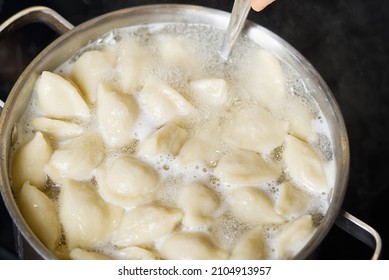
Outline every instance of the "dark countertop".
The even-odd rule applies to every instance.
[[[330,87],[343,113],[349,136],[351,155],[350,175],[347,193],[343,204],[343,208],[376,229],[382,236],[384,247],[381,258],[389,259],[388,248],[385,244],[389,238],[389,223],[385,216],[389,198],[389,15],[389,2],[385,0],[305,0],[278,0],[260,13],[250,12],[249,19],[269,29],[284,39],[299,51],[310,61]],[[233,1],[211,0],[183,1],[77,0],[61,1],[39,0],[0,0],[0,22],[23,8],[33,5],[46,5],[56,10],[75,25],[105,12],[125,7],[145,4],[168,3],[196,4],[231,11]],[[0,70],[0,97],[4,100],[15,80],[26,64],[47,44],[57,36],[49,29],[38,24],[16,31],[14,36],[7,37],[0,41],[0,59],[2,66]],[[318,259],[362,259],[369,258],[371,251],[364,245],[334,226],[325,239],[318,253]],[[0,245],[12,253],[13,245],[10,220],[0,200]],[[12,255],[2,255],[3,259]]]

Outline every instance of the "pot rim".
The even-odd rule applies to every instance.
[[[15,123],[15,112],[18,116],[23,112],[27,102],[30,98],[32,91],[27,89],[32,87],[40,73],[44,70],[53,70],[76,53],[89,42],[116,28],[125,27],[134,24],[144,24],[162,21],[192,23],[205,23],[226,30],[230,13],[223,11],[206,7],[182,4],[159,4],[132,7],[107,13],[91,19],[77,26],[73,29],[59,37],[43,50],[28,66],[23,72],[15,84],[10,93],[0,118],[1,148],[0,152],[1,158],[1,173],[0,180],[1,192],[6,206],[14,222],[24,237],[38,254],[46,259],[57,259],[32,232],[23,218],[16,204],[10,184],[9,176],[10,162],[9,157],[11,144],[15,139],[17,133],[13,128]],[[346,191],[349,172],[349,147],[346,127],[339,107],[328,86],[311,64],[292,46],[277,35],[265,28],[247,20],[243,31],[256,43],[290,63],[300,71],[307,75],[304,82],[313,83],[322,91],[314,97],[320,99],[318,103],[323,102],[329,106],[321,108],[328,118],[333,141],[334,155],[336,154],[336,163],[337,169],[336,182],[331,194],[331,201],[327,212],[314,234],[301,251],[294,258],[301,259],[308,258],[323,240],[334,223],[340,211]],[[26,104],[20,109],[21,99]]]

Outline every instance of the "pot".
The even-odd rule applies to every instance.
[[[97,17],[74,28],[72,25],[51,9],[44,7],[33,7],[22,11],[8,20],[0,26],[0,33],[29,22],[36,21],[42,21],[63,35],[53,42],[36,57],[25,70],[15,84],[5,104],[0,104],[3,108],[0,123],[1,138],[0,161],[1,171],[0,182],[2,195],[6,206],[16,226],[20,248],[31,247],[36,256],[45,259],[55,259],[56,257],[41,243],[28,226],[17,207],[10,182],[10,154],[12,144],[16,141],[18,132],[15,125],[20,119],[28,106],[35,82],[42,71],[47,70],[52,71],[72,56],[89,42],[114,29],[144,23],[186,22],[207,24],[223,30],[227,28],[230,14],[222,11],[203,7],[186,5],[171,5],[165,4],[142,6],[120,10]],[[337,170],[334,187],[329,196],[329,209],[313,236],[302,250],[296,255],[296,259],[303,259],[311,257],[331,228],[335,223],[374,249],[372,259],[379,258],[381,247],[381,240],[379,234],[372,228],[345,211],[341,209],[347,187],[349,168],[349,147],[347,133],[341,112],[329,88],[311,64],[297,51],[285,41],[270,31],[254,23],[247,21],[242,32],[258,45],[272,53],[296,70],[301,75],[304,84],[313,89],[312,94],[329,124]]]

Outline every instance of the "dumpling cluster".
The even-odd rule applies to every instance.
[[[36,83],[32,103],[35,110],[25,116],[29,139],[18,145],[12,161],[12,180],[17,201],[28,224],[43,244],[61,258],[82,259],[241,259],[291,258],[306,244],[314,230],[312,214],[319,212],[312,205],[330,190],[325,170],[325,163],[311,144],[316,132],[312,128],[313,112],[295,99],[288,96],[284,83],[284,71],[278,59],[264,50],[256,50],[252,55],[254,63],[249,75],[237,78],[247,90],[237,91],[232,78],[215,75],[204,76],[196,56],[196,49],[189,39],[157,34],[149,40],[154,46],[139,41],[132,35],[106,47],[84,52],[74,63],[69,71],[43,72]],[[169,78],[177,73],[181,75],[173,80]]]

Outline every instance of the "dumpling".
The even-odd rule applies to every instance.
[[[107,162],[103,165],[99,167],[96,173],[96,179],[98,186],[98,190],[103,199],[111,203],[124,207],[128,207],[147,203],[154,200],[159,184],[159,175],[154,169],[141,160],[129,156],[125,156],[114,160],[111,162]]]
[[[138,44],[137,44],[133,38],[129,37],[122,40],[122,43],[115,47],[117,54],[116,66],[120,87],[123,93],[129,94],[140,90],[141,86],[144,82],[145,76],[145,70],[150,62],[150,55],[146,52],[145,48],[143,48]]]
[[[78,124],[66,121],[53,119],[42,117],[37,117],[33,119],[32,118],[31,123],[34,128],[40,131],[47,133],[57,141],[60,141],[65,139],[74,137],[78,136],[83,133],[83,128]]]
[[[184,144],[188,137],[188,133],[187,130],[173,123],[168,123],[162,127],[155,132],[149,137],[142,141],[139,154],[154,155],[161,153],[169,154],[175,156],[179,152],[181,148]]]
[[[314,191],[321,192],[328,191],[329,187],[327,181],[324,164],[322,159],[319,156],[309,145],[309,144],[290,135],[288,135],[285,140],[285,146],[283,154],[286,167],[286,171],[295,183],[308,188]]]
[[[262,158],[260,154],[251,151],[241,150],[240,149],[231,152],[220,159],[214,171],[215,175],[219,177],[221,180],[230,184],[241,185],[254,185],[259,184],[277,179],[281,174],[281,170],[267,162]]]
[[[229,196],[228,199],[233,215],[242,220],[243,221],[260,225],[264,224],[277,223],[275,224],[282,223],[286,220],[282,216],[278,215],[275,211],[273,203],[267,195],[261,190],[257,188],[253,187],[241,187],[233,190]]]
[[[87,52],[83,53],[79,59],[74,63],[71,75],[72,78],[79,87],[85,96],[87,101],[91,104],[95,103],[97,98],[97,87],[101,82],[109,80],[113,74],[114,56],[107,51],[92,50]]]
[[[275,203],[275,209],[277,213],[285,217],[290,218],[295,218],[299,216],[303,213],[308,209],[311,198],[308,193],[296,187],[288,181],[278,186],[279,190],[278,196]]]
[[[69,180],[63,181],[59,197],[59,217],[64,230],[67,246],[70,250],[75,248],[88,249],[93,249],[98,246],[103,245],[108,239],[111,234],[117,227],[122,219],[124,210],[122,208],[106,203],[89,185]]]
[[[281,229],[281,233],[277,236],[275,241],[276,247],[276,251],[280,259],[289,259],[294,257],[303,247],[309,240],[312,235],[314,231],[313,223],[311,215],[304,215],[296,220],[286,223]]]
[[[16,192],[21,188],[26,181],[28,181],[33,185],[40,189],[44,187],[46,180],[46,175],[44,169],[45,165],[49,162],[53,152],[53,150],[49,142],[45,138],[41,132],[36,132],[32,140],[31,140],[16,150],[12,163],[12,183],[14,188]]]
[[[285,119],[290,123],[290,129],[289,133],[299,138],[307,141],[312,138],[314,134],[312,127],[312,122],[314,118],[314,114],[313,113],[307,104],[302,103],[302,101],[297,99],[290,99],[286,102],[284,111]]]
[[[181,149],[178,156],[179,162],[184,165],[200,161],[205,163],[210,166],[214,167],[219,160],[221,156],[221,146],[222,142],[221,137],[217,130],[202,130],[200,128],[196,134],[188,139],[184,144]],[[212,124],[208,127],[213,128]]]
[[[183,70],[185,76],[195,76],[194,70],[199,68],[198,57],[199,57],[196,53],[192,43],[187,39],[182,37],[178,37],[168,36],[165,33],[163,36],[159,36],[156,41],[156,48],[161,59],[162,64],[168,67],[175,67],[179,69]]]
[[[255,151],[261,153],[269,153],[274,149],[282,145],[289,126],[287,122],[276,119],[271,113],[257,105],[256,107],[244,108],[231,113],[229,124],[228,122],[223,132],[223,140],[228,143],[243,149]]]
[[[184,216],[183,225],[191,227],[202,226],[207,225],[212,222],[214,216],[220,205],[220,201],[219,197],[216,192],[215,192],[206,186],[202,183],[198,182],[194,182],[190,184],[185,186],[179,190],[177,205],[180,208],[184,211]]]
[[[151,244],[158,238],[168,233],[172,232],[177,225],[182,219],[182,214],[181,210],[177,209],[154,205],[142,205],[134,208],[126,213],[121,222],[115,234],[112,239],[112,242],[115,246],[122,247],[137,245],[146,245]]]
[[[140,100],[148,116],[158,125],[162,125],[172,120],[181,116],[187,116],[194,111],[194,107],[178,92],[160,79],[150,76],[146,80],[143,88],[139,94]]]
[[[250,71],[245,73],[245,77],[242,77],[242,81],[246,81],[248,91],[251,97],[262,106],[272,111],[282,106],[286,96],[284,77],[283,70],[279,60],[274,55],[263,49],[257,49],[250,57],[250,61],[251,65],[247,67]]]
[[[157,253],[152,250],[151,250],[136,246],[132,246],[121,249],[118,249],[114,251],[115,258],[125,260],[160,260],[161,258],[158,253]]]
[[[163,258],[167,259],[176,260],[222,260],[227,258],[228,254],[224,250],[220,248],[211,240],[209,236],[204,233],[198,232],[179,232],[173,234],[166,239],[163,243],[160,249],[160,252]]]
[[[72,260],[111,260],[112,258],[108,256],[101,253],[91,251],[87,251],[79,248],[73,248],[75,249],[71,250],[70,255],[69,255]]]
[[[227,82],[223,79],[200,79],[196,80],[189,81],[190,90],[191,89],[193,94],[193,98],[201,105],[216,106],[222,106],[226,104],[228,100],[229,96],[228,86]]]
[[[90,132],[92,133],[84,134],[71,140],[66,146],[55,151],[49,161],[45,168],[48,176],[55,182],[60,182],[64,178],[68,178],[81,181],[90,180],[94,175],[94,170],[105,157],[105,148],[100,136],[97,132]]]
[[[231,254],[230,259],[237,260],[257,260],[266,259],[267,253],[266,255],[267,249],[266,244],[264,239],[263,232],[264,230],[262,226],[258,226],[243,234],[238,240],[235,245],[233,249]]]
[[[26,182],[21,189],[17,197],[17,201],[21,214],[36,235],[49,250],[54,250],[56,246],[58,246],[62,232],[57,213],[57,210],[54,202],[42,192],[35,187]]]
[[[120,147],[128,145],[133,138],[133,128],[138,116],[139,109],[137,103],[131,95],[118,93],[110,89],[105,84],[99,84],[97,91],[97,118],[102,137],[109,147]]]
[[[44,117],[63,119],[79,119],[84,120],[90,117],[90,109],[83,99],[78,90],[71,82],[56,74],[47,71],[43,71],[35,86],[36,96],[36,103],[37,109]]]

